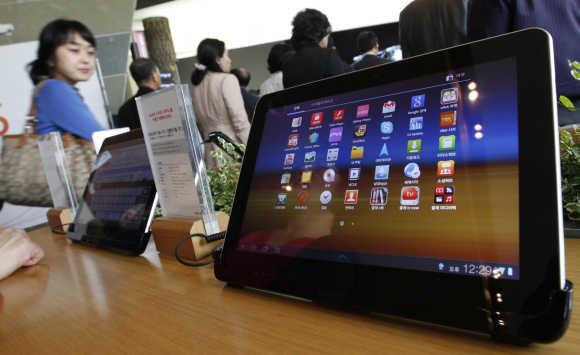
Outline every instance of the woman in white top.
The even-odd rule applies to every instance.
[[[284,89],[283,82],[282,65],[294,52],[291,46],[285,43],[280,43],[273,46],[270,51],[267,59],[268,69],[271,74],[260,86],[260,95],[262,96],[266,94],[282,90]]]
[[[208,134],[214,131],[219,131],[227,135],[237,143],[246,144],[249,135],[250,125],[245,109],[238,80],[234,75],[230,74],[231,62],[224,42],[216,39],[203,39],[197,47],[197,61],[191,80],[193,85],[192,96],[198,127],[203,138],[207,140]],[[213,148],[209,150],[206,145],[205,160],[208,167],[216,167],[216,160],[210,155]]]

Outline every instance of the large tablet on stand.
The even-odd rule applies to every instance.
[[[552,43],[549,33],[539,29],[530,29],[431,53],[266,95],[258,103],[240,177],[225,244],[215,270],[217,278],[232,284],[263,289],[333,304],[492,334],[499,339],[518,342],[553,341],[563,334],[568,322],[571,284],[565,280]]]

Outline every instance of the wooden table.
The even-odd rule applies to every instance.
[[[0,314],[0,354],[69,354],[152,353],[175,354],[189,353],[250,354],[259,353],[312,354],[331,353],[404,353],[458,353],[463,354],[486,353],[580,353],[580,314],[574,314],[569,330],[559,342],[547,345],[535,345],[525,348],[493,343],[487,337],[391,319],[349,313],[319,306],[303,301],[247,290],[226,287],[214,278],[211,266],[197,269],[184,267],[173,260],[159,258],[153,246],[141,257],[127,257],[70,243],[64,236],[51,234],[45,226],[29,233],[47,253],[40,265],[23,270],[0,282],[3,304]],[[580,240],[566,240],[568,279],[580,281]]]

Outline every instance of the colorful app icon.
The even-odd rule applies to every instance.
[[[362,159],[364,155],[364,146],[352,146],[351,150],[351,154],[350,156],[351,160]]]
[[[425,101],[426,95],[424,94],[419,94],[421,95],[416,95],[411,97],[411,108],[414,109],[419,109],[424,107],[425,105]]]
[[[438,161],[437,166],[437,176],[440,177],[446,177],[453,176],[455,173],[455,161],[453,160],[447,160],[443,161]]]
[[[395,112],[396,108],[396,102],[390,100],[383,103],[382,112],[384,114],[391,113]]]
[[[379,158],[384,158],[389,156],[388,148],[386,143],[383,143],[383,145],[381,149],[379,154]]]
[[[293,165],[294,161],[295,155],[294,153],[287,153],[285,156],[284,161],[284,166]]]
[[[335,181],[336,177],[336,173],[334,169],[330,168],[328,169],[326,169],[323,174],[323,181],[327,183],[331,183]]]
[[[352,181],[361,179],[360,178],[361,172],[361,168],[349,168],[348,180],[352,180]]]
[[[308,139],[310,144],[314,144],[318,141],[319,135],[320,134],[316,132],[312,132],[308,137]]]
[[[408,153],[420,153],[422,149],[422,140],[420,139],[413,139],[415,140],[410,140],[408,141],[407,150]]]
[[[300,127],[302,122],[302,117],[300,116],[298,117],[296,117],[292,118],[291,127],[294,128]]]
[[[305,153],[304,162],[305,163],[311,163],[315,162],[316,158],[316,151],[310,151]]]
[[[303,171],[301,177],[301,184],[308,184],[311,182],[312,176],[312,171],[310,170],[305,170],[307,171]]]
[[[370,201],[370,205],[373,206],[385,206],[387,203],[388,193],[388,189],[385,187],[375,187],[371,189]]]
[[[446,135],[448,136],[443,136],[439,137],[439,149],[440,151],[444,151],[455,150],[456,146],[456,136],[454,135]]]
[[[324,190],[320,195],[320,201],[322,205],[326,205],[330,203],[332,199],[332,195],[331,191],[327,190]]]
[[[365,124],[361,124],[359,125],[355,125],[354,130],[353,137],[356,138],[361,138],[365,136],[367,131],[367,125]]]
[[[411,117],[410,119],[409,126],[409,130],[413,131],[414,130],[419,130],[423,129],[423,117],[419,116],[420,117]]]
[[[290,184],[291,178],[291,173],[283,173],[281,177],[281,182],[280,180],[281,185],[286,185]]]
[[[326,161],[329,162],[333,161],[337,161],[339,152],[339,148],[331,148],[327,150],[327,156]]]
[[[421,176],[420,168],[418,164],[414,162],[413,162],[406,164],[404,168],[404,176],[411,179],[417,179]]]
[[[402,205],[411,206],[415,206],[419,204],[420,192],[420,188],[417,186],[404,186],[401,190],[400,204]]]
[[[382,121],[380,125],[380,130],[381,134],[390,134],[393,132],[394,126],[393,128],[393,123],[390,121]]]
[[[443,127],[455,126],[456,124],[456,118],[457,114],[456,111],[449,111],[445,112],[441,112],[440,115],[440,126]]]
[[[388,180],[389,176],[390,165],[386,164],[388,165],[378,165],[375,167],[375,171],[374,178],[376,181],[383,181]]]
[[[298,206],[302,206],[306,205],[309,199],[310,195],[308,190],[301,190],[297,193],[296,204]]]
[[[277,195],[276,204],[281,206],[286,204],[287,200],[287,193],[280,193]]]
[[[450,88],[446,89],[441,90],[441,99],[440,101],[442,105],[444,105],[458,102],[458,92],[457,88]]]
[[[345,110],[343,109],[338,109],[333,112],[333,122],[339,122],[344,120],[344,114]]]
[[[361,105],[357,106],[356,117],[357,118],[361,118],[368,117],[370,108],[370,105],[368,104],[363,104],[365,105]]]
[[[329,137],[329,142],[331,143],[335,142],[339,142],[342,140],[343,128],[344,127],[340,126],[338,127],[334,127],[330,128]]]
[[[357,204],[358,200],[358,190],[346,190],[345,195],[344,204],[349,205],[353,205]]]
[[[299,134],[291,134],[290,136],[289,134],[287,145],[289,147],[294,147],[298,146],[299,136]]]
[[[312,126],[317,126],[322,124],[323,120],[323,113],[321,112],[315,112],[311,115],[310,124]]]
[[[434,202],[437,204],[453,204],[454,202],[454,186],[450,185],[437,185],[435,188],[435,195]]]

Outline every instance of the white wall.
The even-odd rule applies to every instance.
[[[198,43],[204,38],[211,37],[223,40],[228,48],[238,48],[286,39],[291,36],[291,22],[297,12],[306,8],[314,8],[326,14],[334,30],[343,30],[398,21],[399,12],[412,0],[365,0],[351,1],[313,0],[270,1],[260,0],[228,1],[202,0],[178,0],[171,2],[135,11],[133,30],[143,30],[142,19],[155,16],[168,17],[177,58],[195,56]]]

